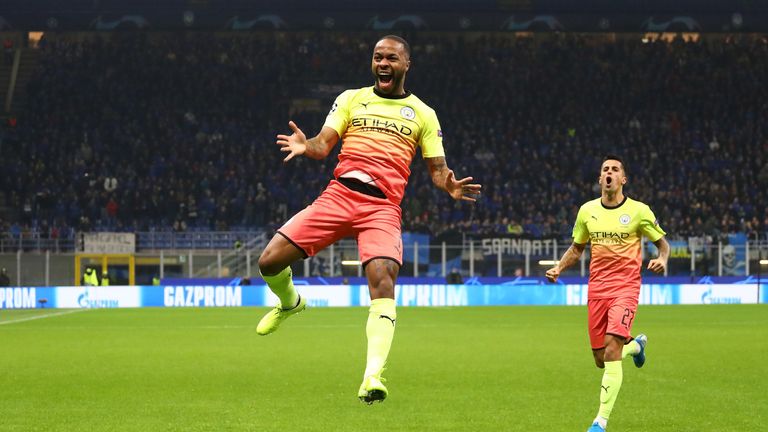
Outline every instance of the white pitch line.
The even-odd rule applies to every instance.
[[[0,322],[0,325],[4,325],[17,323],[34,320],[51,317],[64,315],[79,312],[83,312],[89,309],[75,309],[66,311],[34,316],[22,318],[14,320],[4,321]]]

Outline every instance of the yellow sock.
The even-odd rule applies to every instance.
[[[262,273],[262,277],[275,295],[280,299],[281,308],[286,309],[290,309],[296,306],[298,302],[298,294],[294,287],[292,279],[292,272],[290,266],[288,266],[276,275],[271,276],[263,275]]]
[[[640,352],[640,348],[639,343],[635,340],[633,339],[632,341],[627,344],[624,345],[622,351],[622,359],[629,357],[627,356],[632,356],[639,353]]]
[[[622,384],[623,376],[622,364],[621,360],[605,362],[605,368],[602,380],[601,388],[600,407],[598,412],[598,416],[608,420]]]
[[[367,352],[367,364],[364,376],[368,376],[372,375],[376,376],[380,375],[386,362],[394,335],[396,315],[396,308],[394,299],[384,298],[380,298],[371,301],[366,329],[368,343]]]

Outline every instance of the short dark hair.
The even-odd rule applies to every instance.
[[[627,176],[627,170],[626,165],[622,158],[619,156],[615,154],[606,154],[603,158],[603,160],[601,164],[608,160],[615,160],[619,162],[620,162],[623,172],[624,170],[624,175]]]
[[[401,43],[404,47],[404,49],[410,59],[411,55],[411,49],[409,43],[403,38],[399,36],[395,35],[387,35],[380,38],[379,41],[386,39],[394,40],[395,41]]]

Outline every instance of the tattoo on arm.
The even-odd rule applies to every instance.
[[[586,245],[576,243],[572,243],[568,250],[564,253],[559,262],[558,267],[563,270],[578,262],[584,250]]]
[[[314,137],[306,140],[305,145],[306,147],[304,155],[314,159],[322,159],[328,156],[328,155],[339,140],[339,135],[334,129],[324,126],[320,132]]]
[[[326,155],[326,147],[322,141],[319,135],[307,140],[306,145],[305,156],[315,159],[323,159]]]
[[[431,178],[434,185],[443,190],[445,190],[445,180],[448,174],[449,170],[446,163],[444,158],[440,157],[441,158],[435,158],[431,160],[429,165]]]
[[[664,237],[663,237],[653,243],[657,246],[659,253],[658,258],[662,259],[667,261],[670,253],[670,248],[669,244]]]

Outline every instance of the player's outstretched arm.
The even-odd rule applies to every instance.
[[[580,244],[574,242],[563,255],[557,264],[546,272],[547,279],[551,282],[556,282],[562,270],[563,270],[578,262],[587,244]]]
[[[648,269],[656,273],[662,274],[666,271],[669,256],[670,252],[670,248],[669,244],[664,237],[654,242],[659,251],[659,256],[656,258],[649,261],[648,265]]]
[[[426,158],[428,169],[434,185],[440,189],[445,191],[455,200],[460,200],[474,202],[479,195],[482,187],[480,184],[470,183],[473,179],[472,177],[467,177],[457,180],[454,175],[454,172],[448,168],[444,157],[435,157],[433,158]]]
[[[278,134],[276,144],[281,146],[280,151],[289,153],[283,161],[287,162],[296,156],[301,155],[314,159],[323,159],[329,154],[334,145],[338,142],[339,136],[335,130],[327,126],[323,127],[319,134],[313,138],[307,139],[305,134],[301,130],[293,121],[289,121],[289,126],[293,132],[291,135]]]

